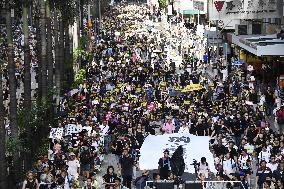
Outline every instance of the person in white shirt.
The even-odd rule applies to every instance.
[[[252,173],[252,167],[251,167],[253,159],[252,156],[247,153],[247,150],[243,149],[240,156],[239,155],[238,162],[240,170],[240,171],[244,173],[247,181],[248,181],[248,182],[250,186],[251,180],[250,176]]]
[[[80,162],[76,159],[76,155],[72,152],[68,155],[70,155],[70,160],[67,162],[68,170],[67,169],[68,175],[69,175],[74,178],[76,176],[80,173]]]
[[[100,135],[103,136],[104,140],[104,147],[106,152],[108,153],[109,151],[109,137],[108,133],[109,131],[109,127],[107,121],[104,120],[102,124],[98,127],[100,127]]]
[[[108,135],[109,127],[107,123],[108,122],[104,120],[102,123],[102,124],[99,125],[100,129],[100,134],[103,136]]]
[[[276,159],[275,156],[271,156],[270,158],[270,162],[268,164],[267,162],[267,167],[271,169],[272,173],[273,172],[278,168],[278,163],[274,160]]]
[[[234,160],[235,159],[232,159],[230,154],[231,153],[227,152],[222,162],[224,173],[231,179],[232,179],[232,175],[230,174],[235,173],[236,164]]]
[[[187,124],[183,124],[182,128],[181,126],[180,128],[178,132],[178,133],[183,134],[189,133],[189,128]]]
[[[267,150],[267,146],[265,145],[263,145],[262,150],[259,154],[258,157],[260,163],[263,159],[264,160],[267,162],[271,161],[270,160],[271,153],[270,152],[270,151]]]

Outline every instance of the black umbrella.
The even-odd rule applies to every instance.
[[[183,155],[183,147],[181,146],[179,146],[173,154],[172,157],[172,173],[177,176],[182,176],[184,172],[185,168],[185,165]]]

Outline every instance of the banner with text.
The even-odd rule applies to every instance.
[[[156,136],[152,135],[147,136],[141,148],[141,155],[139,163],[141,170],[147,169],[148,170],[153,170],[158,168],[158,164],[159,158],[163,157],[163,151],[167,148],[170,152],[171,156],[178,147],[178,146],[182,145],[184,150],[184,158],[186,166],[184,171],[190,173],[195,173],[194,165],[189,165],[193,163],[194,159],[200,162],[201,157],[206,157],[208,163],[211,171],[215,172],[213,155],[209,149],[209,142],[210,138],[206,136],[197,136],[189,134],[185,134],[173,133],[175,134],[161,135]]]
[[[224,1],[214,0],[210,0],[209,3],[209,20],[217,20],[228,19],[232,20],[237,19],[254,19],[273,18],[277,18],[281,17],[282,9],[281,11],[282,0],[228,0]]]

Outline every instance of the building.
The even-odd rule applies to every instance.
[[[253,0],[255,1],[247,0],[226,0],[222,1],[216,0],[209,0],[208,5],[208,17],[211,22],[217,25],[222,34],[223,41],[220,45],[221,49],[220,52],[227,52],[220,55],[230,57],[227,62],[227,67],[243,64],[245,68],[249,65],[254,67],[254,72],[263,82],[272,82],[277,83],[277,79],[284,73],[284,35],[281,39],[281,30],[283,33],[284,25],[283,8],[284,2],[283,0]],[[225,46],[230,49],[224,49]]]
[[[175,0],[174,3],[174,9],[185,18],[187,18],[191,21],[189,22],[199,23],[201,24],[206,22],[207,16],[207,7],[208,3],[207,0]]]

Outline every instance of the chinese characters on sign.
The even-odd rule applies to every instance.
[[[212,0],[214,1],[209,1],[209,14],[209,18],[210,20],[229,19],[254,19],[271,18],[275,18],[280,17],[280,10],[279,1],[281,0],[236,0],[220,1]]]

